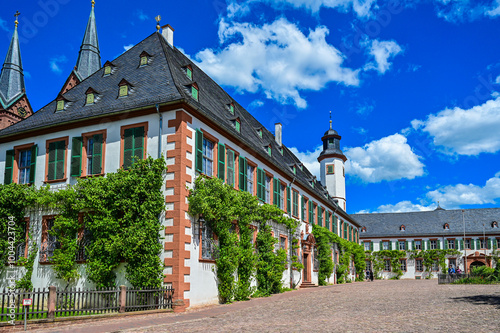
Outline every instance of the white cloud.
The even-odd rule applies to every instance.
[[[447,209],[458,208],[462,205],[469,205],[494,204],[496,199],[500,198],[500,172],[493,177],[487,180],[484,186],[480,186],[472,184],[464,185],[466,184],[448,185],[427,193],[427,197],[436,202],[439,201],[441,206]]]
[[[63,55],[59,56],[53,57],[49,60],[50,68],[53,72],[57,74],[61,74],[62,72],[61,65],[67,62],[67,59],[65,55]]]
[[[363,182],[370,183],[377,183],[385,180],[389,181],[401,179],[412,179],[424,175],[424,165],[420,160],[421,157],[415,154],[407,143],[407,138],[400,134],[395,134],[369,143],[362,147],[346,148],[345,153],[349,160],[346,163],[346,172],[351,175],[360,178]]]
[[[7,22],[4,20],[0,18],[0,29],[1,29],[7,32],[10,32],[9,28],[7,26]]]
[[[219,25],[219,36],[222,49],[205,49],[196,54],[195,59],[200,67],[209,75],[217,80],[219,84],[236,87],[239,92],[248,92],[255,93],[262,90],[267,98],[275,100],[283,104],[294,104],[299,108],[307,107],[307,101],[300,95],[300,91],[318,91],[324,88],[328,83],[335,82],[350,86],[355,86],[359,85],[358,71],[342,67],[344,58],[341,52],[327,43],[325,39],[329,32],[326,27],[320,26],[306,35],[294,24],[281,17],[272,23],[259,26],[249,23],[227,22],[222,18]]]
[[[418,204],[414,204],[410,201],[401,201],[394,205],[390,204],[384,205],[379,206],[374,213],[390,213],[405,212],[426,211],[430,211],[436,209],[437,205],[436,204],[432,204],[428,206]],[[365,210],[357,213],[370,213],[370,210]]]
[[[473,0],[434,0],[438,16],[450,22],[472,21],[481,18],[485,16],[490,17],[495,17],[500,15],[500,1],[498,0],[481,1]]]
[[[144,10],[138,10],[136,13],[137,17],[142,21],[144,21],[149,20],[149,16],[142,11]]]
[[[297,148],[293,147],[289,148],[312,174],[316,176],[319,181],[320,177],[320,163],[316,160],[319,156],[323,149],[323,145],[319,145],[314,151],[299,152]]]
[[[486,12],[486,15],[493,17],[499,16],[500,14],[500,0],[496,0],[495,3],[491,9]]]
[[[264,102],[260,100],[256,99],[257,100],[254,100],[250,103],[248,107],[251,109],[254,109],[262,107],[264,104]]]
[[[135,44],[131,44],[127,45],[123,46],[123,47],[125,51],[125,52],[131,49],[134,45]]]
[[[243,2],[240,0],[232,0],[228,7],[229,15],[242,15],[247,14],[250,10],[250,5],[261,2],[266,3],[277,9],[289,7],[304,8],[313,13],[318,13],[322,7],[336,9],[341,12],[347,12],[352,9],[358,17],[363,18],[371,16],[373,8],[376,8],[377,0],[250,0]]]
[[[376,69],[380,74],[384,74],[391,66],[389,59],[394,57],[404,50],[394,41],[386,41],[372,40],[371,46],[369,50],[369,54],[374,57],[376,64],[370,63],[365,66],[365,70]]]
[[[412,125],[414,129],[420,129],[430,135],[433,139],[434,144],[439,147],[441,151],[447,154],[472,155],[477,155],[481,153],[494,153],[500,150],[500,97],[467,110],[456,107],[452,109],[446,109],[434,115],[429,115],[425,121],[419,120],[413,120]]]
[[[495,82],[496,84],[500,84],[500,75],[496,77]]]

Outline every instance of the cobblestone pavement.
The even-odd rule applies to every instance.
[[[399,281],[377,281],[339,285],[289,292],[271,297],[226,305],[220,305],[179,314],[174,313],[106,320],[102,322],[67,326],[36,332],[124,332],[128,333],[153,332],[301,332],[430,332],[434,331],[449,332],[500,332],[500,285],[438,285],[436,280],[403,280]]]

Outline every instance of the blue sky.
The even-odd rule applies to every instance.
[[[155,16],[161,14],[163,24],[171,24],[175,30],[174,44],[195,61],[271,131],[277,121],[283,123],[283,140],[319,177],[319,164],[315,161],[320,151],[321,137],[328,128],[329,111],[333,111],[333,125],[342,137],[342,148],[347,157],[347,209],[349,213],[426,210],[435,208],[437,200],[444,209],[496,207],[500,197],[500,42],[500,0],[479,1],[455,0],[389,1],[365,0],[207,0],[161,1],[97,0],[95,9],[102,61],[111,60],[155,31]],[[13,27],[13,15],[17,9],[21,12],[19,30],[28,97],[36,111],[54,99],[74,66],[90,11],[90,1],[72,0],[10,1],[3,5],[0,15],[0,58],[5,57]]]

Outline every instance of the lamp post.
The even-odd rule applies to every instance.
[[[465,227],[464,210],[462,210],[463,227],[464,233],[463,239],[464,249],[464,258],[465,262],[464,267],[464,273],[467,273],[467,261],[466,248],[465,235],[466,231]]]

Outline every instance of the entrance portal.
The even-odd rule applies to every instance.
[[[472,270],[472,269],[476,267],[485,266],[485,263],[481,261],[475,261],[471,263],[470,266],[471,272]]]

